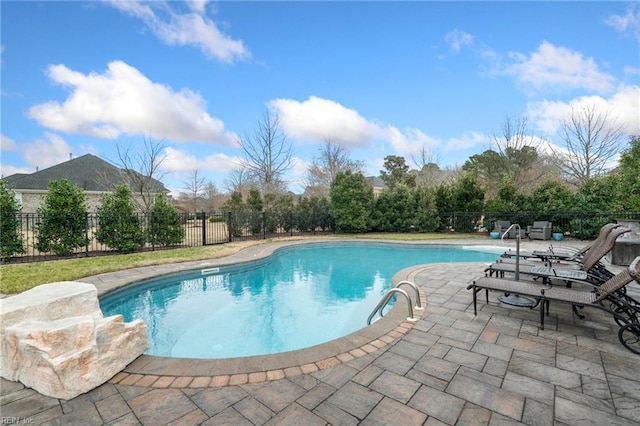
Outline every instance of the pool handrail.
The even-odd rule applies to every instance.
[[[371,325],[371,321],[375,314],[379,312],[382,318],[382,310],[386,305],[395,293],[402,294],[406,298],[409,312],[409,316],[408,320],[412,321],[416,321],[416,318],[414,317],[412,304],[411,299],[405,291],[399,288],[394,287],[386,293],[378,304],[374,309],[369,316],[367,320],[367,325]]]

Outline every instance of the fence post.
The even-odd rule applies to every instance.
[[[232,242],[233,241],[233,237],[232,220],[232,212],[228,212],[227,215],[227,220],[228,238],[228,242]]]
[[[261,225],[263,233],[263,239],[266,239],[267,237],[267,215],[266,211],[262,211],[264,212],[261,212]]]
[[[207,237],[206,228],[206,212],[204,211],[201,212],[202,228],[202,246],[206,246]]]
[[[88,235],[89,221],[89,213],[85,211],[85,254],[87,258],[89,255],[89,239]]]

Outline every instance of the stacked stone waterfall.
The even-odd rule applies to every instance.
[[[100,309],[95,285],[77,282],[59,282],[39,286],[18,295],[0,300],[0,375],[7,380],[18,381],[44,395],[64,399],[70,399],[103,384],[143,353],[148,346],[146,325],[140,320],[125,323],[121,315],[104,318]]]

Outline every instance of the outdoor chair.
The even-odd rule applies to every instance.
[[[520,257],[524,259],[537,259],[553,261],[553,260],[562,261],[574,261],[581,260],[591,247],[600,245],[604,242],[610,231],[621,226],[620,224],[614,223],[606,223],[600,230],[596,239],[585,245],[579,249],[565,246],[555,247],[551,244],[547,250],[535,250],[531,252],[520,251]],[[516,255],[511,249],[503,253],[502,257],[509,258],[513,257]]]
[[[540,278],[546,283],[550,283],[554,279],[562,280],[568,285],[575,281],[585,281],[597,285],[611,278],[613,274],[600,262],[603,257],[612,250],[618,237],[631,230],[627,227],[617,227],[610,231],[602,244],[595,245],[587,251],[583,259],[573,262],[559,263],[527,261],[521,261],[517,266],[513,261],[502,258],[488,266],[484,271],[490,276],[504,277],[505,273],[516,273],[516,265],[518,274],[531,275],[536,279]]]
[[[544,317],[549,315],[549,305],[551,301],[571,304],[573,310],[581,319],[585,317],[577,311],[577,307],[594,307],[605,311],[611,314],[614,320],[619,326],[618,337],[620,341],[626,348],[635,353],[640,354],[640,304],[626,295],[625,287],[634,280],[640,284],[640,256],[634,259],[629,267],[598,286],[592,286],[587,290],[578,290],[569,288],[553,287],[534,282],[509,280],[484,276],[475,280],[466,288],[473,291],[473,297],[474,315],[477,315],[477,295],[479,291],[485,290],[486,303],[489,303],[488,291],[496,291],[533,298],[535,302],[531,308],[540,307],[540,329],[544,331]]]
[[[495,222],[494,227],[494,232],[498,232],[501,238],[504,234],[512,225],[510,221],[499,221],[501,220]],[[514,227],[508,231],[508,233],[503,237],[508,238],[516,238],[518,230],[516,227]],[[525,234],[523,230],[520,230],[521,234],[521,238]]]
[[[533,224],[527,227],[527,234],[530,239],[547,240],[551,239],[552,229],[552,222],[546,221],[534,221]]]

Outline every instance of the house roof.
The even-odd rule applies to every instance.
[[[121,169],[91,154],[90,153],[30,174],[19,173],[3,178],[8,186],[16,190],[48,190],[49,182],[62,179],[66,179],[86,191],[94,191],[109,192],[114,190],[117,184],[126,183],[135,191],[135,186],[125,169]],[[159,190],[151,192],[165,192],[166,188],[160,181],[153,179],[153,187]]]

